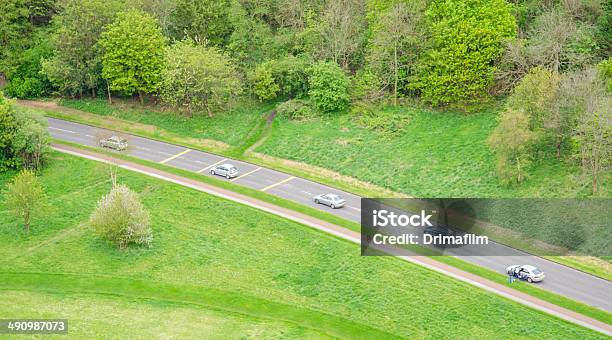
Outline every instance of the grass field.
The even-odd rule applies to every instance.
[[[308,337],[329,336],[351,338],[360,335],[379,338],[385,336],[451,338],[453,334],[469,334],[470,338],[489,338],[497,336],[519,336],[559,338],[597,338],[598,334],[546,315],[422,268],[393,258],[361,257],[357,246],[265,213],[192,190],[119,169],[119,180],[140,193],[144,204],[151,211],[155,239],[151,249],[136,248],[123,252],[114,249],[91,233],[85,222],[95,203],[110,187],[105,165],[54,152],[52,164],[41,173],[45,189],[50,199],[45,216],[36,220],[29,235],[23,233],[18,222],[0,206],[0,288],[2,297],[22,301],[18,306],[0,309],[0,318],[19,313],[23,315],[56,315],[60,308],[80,334],[89,334],[88,326],[95,328],[91,334],[116,335],[116,324],[126,321],[115,320],[135,309],[143,310],[143,316],[132,316],[136,321],[145,317],[146,313],[181,316],[187,329],[199,329],[198,318],[211,319],[210,331],[220,337],[239,333],[269,337],[301,335]],[[170,336],[180,335],[170,322],[155,323],[156,331]],[[96,322],[87,321],[109,308],[116,311],[110,316],[98,316]],[[58,301],[56,307],[40,307],[40,301]],[[10,173],[0,176],[1,186],[10,178]],[[138,330],[144,337],[150,331]]]

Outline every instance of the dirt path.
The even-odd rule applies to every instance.
[[[170,173],[131,162],[114,158],[107,155],[63,145],[56,144],[52,147],[58,151],[102,162],[115,164],[119,167],[157,178],[250,206],[288,219],[331,234],[346,240],[359,244],[361,234],[316,218],[243,195],[234,192]],[[412,256],[399,253],[397,258],[423,266],[442,274],[446,275],[504,297],[516,302],[558,317],[567,321],[589,328],[612,337],[612,326],[605,323],[561,307],[497,283],[423,256]]]

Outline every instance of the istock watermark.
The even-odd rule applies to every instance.
[[[415,199],[377,199],[365,198],[361,201],[362,255],[397,255],[396,249],[411,250],[417,255],[485,256],[570,255],[608,256],[612,254],[610,243],[612,236],[612,199],[486,199],[441,198]]]

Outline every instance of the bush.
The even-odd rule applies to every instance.
[[[299,58],[292,56],[287,56],[287,57],[269,62],[270,64],[273,76],[276,80],[280,88],[280,94],[289,98],[302,98],[308,94],[308,69],[310,61],[304,58]]]
[[[279,116],[284,117],[288,119],[295,120],[305,120],[316,116],[316,111],[312,107],[310,103],[306,101],[297,99],[293,99],[282,103],[277,106],[276,111]]]
[[[350,101],[350,95],[349,90],[350,84],[350,80],[344,73],[340,66],[332,62],[319,62],[312,67],[310,71],[309,85],[310,87],[309,94],[315,105],[320,111],[328,113],[341,111],[347,108]]]
[[[388,109],[383,109],[376,107],[369,106],[364,104],[354,105],[351,111],[353,118],[357,124],[364,128],[387,134],[395,135],[403,133],[407,125],[410,123],[411,115],[406,112],[402,112],[398,110]]]
[[[276,83],[274,78],[272,74],[272,69],[268,63],[258,65],[251,73],[250,72],[248,77],[253,89],[253,93],[258,97],[260,101],[263,101],[276,98],[277,95],[280,89],[279,85]]]
[[[0,93],[0,172],[10,168],[17,169],[22,167],[32,169],[37,169],[42,166],[49,151],[50,138],[48,133],[46,120],[40,115],[33,112],[17,111],[9,101]]]
[[[124,249],[131,244],[150,246],[153,239],[149,215],[141,203],[137,194],[124,185],[116,186],[98,202],[97,206],[90,218],[90,223],[97,234],[122,249]]]

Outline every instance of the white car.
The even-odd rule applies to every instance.
[[[507,275],[511,275],[519,279],[528,281],[530,283],[534,282],[538,282],[542,281],[545,277],[545,273],[536,267],[529,265],[512,265],[506,268]]]
[[[125,150],[128,146],[128,141],[120,137],[114,135],[110,137],[103,139],[100,140],[99,143],[101,147],[105,147],[113,149],[120,151]]]
[[[322,194],[314,197],[314,202],[317,204],[323,204],[328,206],[332,208],[333,209],[340,208],[344,206],[346,202],[343,198],[338,195],[332,194]]]
[[[237,177],[239,173],[237,167],[231,164],[227,163],[223,164],[212,167],[210,171],[211,175],[216,175],[220,176],[225,177],[228,179]]]

